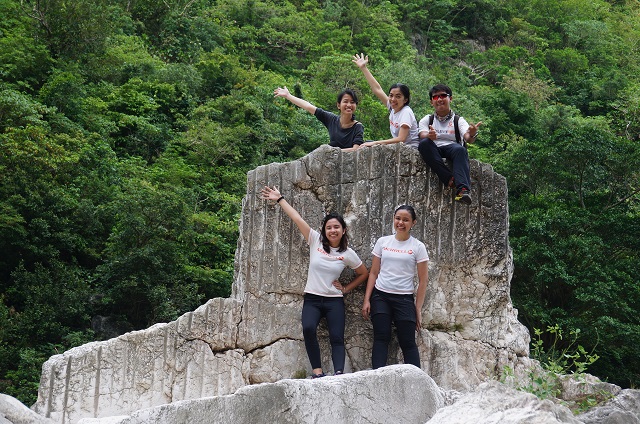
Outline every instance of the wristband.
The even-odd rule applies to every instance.
[[[276,201],[276,203],[278,203],[285,198],[283,197],[285,196],[280,196]]]

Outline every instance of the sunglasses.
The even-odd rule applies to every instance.
[[[438,94],[431,96],[432,101],[433,100],[438,99],[445,99],[451,96],[448,94]]]

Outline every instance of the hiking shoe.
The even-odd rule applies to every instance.
[[[471,196],[469,195],[469,191],[467,188],[463,187],[458,190],[458,191],[455,197],[455,201],[460,201],[468,205],[470,205],[472,202]]]

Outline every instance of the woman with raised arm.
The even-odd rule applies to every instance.
[[[379,238],[376,243],[372,252],[372,263],[363,303],[362,312],[365,319],[372,319],[374,338],[372,353],[372,368],[376,369],[387,364],[388,347],[391,340],[392,324],[395,324],[399,345],[403,353],[404,363],[420,367],[419,351],[415,339],[415,331],[421,329],[421,312],[426,292],[428,280],[428,255],[425,245],[410,234],[410,230],[416,223],[416,216],[414,208],[408,205],[401,205],[394,212],[394,234]],[[417,271],[418,286],[414,300],[414,277]]]
[[[354,91],[349,89],[344,90],[338,94],[336,107],[340,111],[339,115],[324,110],[315,106],[309,102],[292,95],[286,87],[281,88],[279,87],[274,90],[274,97],[283,97],[295,105],[307,111],[313,115],[324,124],[329,133],[330,142],[329,146],[336,147],[349,151],[357,149],[364,141],[363,136],[364,132],[364,128],[362,124],[356,120],[354,114],[357,108],[358,99]]]
[[[332,352],[332,359],[335,376],[344,373],[345,353],[344,339],[345,319],[344,295],[352,291],[367,279],[368,271],[358,256],[348,245],[347,225],[341,215],[331,214],[325,216],[320,232],[312,229],[300,215],[287,201],[277,188],[265,186],[261,193],[263,199],[275,201],[296,225],[309,245],[310,257],[302,311],[302,323],[305,346],[313,370],[312,379],[325,376],[321,363],[321,355],[317,335],[317,328],[322,317],[326,318]],[[355,270],[356,277],[344,287],[337,281],[342,271],[347,266]]]
[[[419,143],[418,132],[418,124],[413,111],[409,106],[410,100],[410,89],[404,84],[398,83],[391,85],[388,96],[371,73],[367,66],[369,58],[363,54],[355,54],[352,61],[360,68],[375,96],[386,106],[390,113],[389,116],[391,138],[377,141],[368,141],[362,144],[362,146],[371,146],[381,144],[390,144],[403,142],[412,147],[417,148]]]

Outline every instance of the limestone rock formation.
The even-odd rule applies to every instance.
[[[419,216],[413,234],[425,243],[430,254],[428,291],[423,311],[423,326],[418,336],[422,368],[444,389],[469,390],[485,380],[498,376],[505,365],[520,373],[530,365],[528,357],[529,335],[510,302],[510,283],[513,271],[512,256],[508,241],[507,182],[488,165],[471,160],[473,205],[467,206],[453,201],[453,193],[443,187],[426,167],[416,150],[402,145],[368,147],[351,153],[324,146],[296,161],[262,166],[248,173],[247,194],[243,202],[232,296],[228,299],[214,299],[171,323],[158,324],[144,331],[132,332],[104,342],[91,343],[54,356],[44,364],[35,411],[60,423],[74,423],[81,419],[126,415],[138,410],[179,401],[229,394],[248,384],[276,381],[310,372],[302,340],[300,314],[308,260],[308,248],[293,223],[273,204],[257,198],[262,185],[277,185],[312,227],[318,227],[324,214],[333,211],[342,213],[349,225],[351,245],[369,267],[372,247],[378,237],[391,233],[393,211],[398,204],[413,204]],[[360,316],[363,288],[347,295],[347,372],[370,368],[371,324]],[[332,372],[326,330],[321,329],[324,368]],[[397,346],[391,346],[390,364],[402,359]]]
[[[640,390],[626,389],[605,404],[599,407],[584,413],[577,417],[586,424],[640,424]]]
[[[549,400],[541,400],[532,394],[518,391],[496,381],[491,381],[481,384],[475,389],[465,394],[452,405],[441,409],[429,420],[427,424],[519,424],[523,423],[532,424],[553,424],[558,423],[577,424],[581,423],[567,407],[554,403]]]
[[[445,391],[437,387],[434,381],[421,370],[411,365],[393,365],[376,370],[369,370],[316,380],[284,379],[274,383],[265,383],[241,387],[234,394],[180,401],[139,410],[127,415],[80,419],[76,424],[168,424],[231,423],[235,424],[274,423],[328,423],[335,424],[400,422],[425,424],[543,424],[562,423],[585,424],[629,424],[640,423],[640,390],[625,390],[605,404],[575,417],[564,405],[538,399],[531,394],[515,390],[507,385],[493,380],[464,393],[451,390]],[[0,395],[0,424],[51,424],[55,422],[39,416],[15,399],[5,395]],[[601,386],[601,382],[592,380],[586,390],[587,394]]]
[[[83,419],[77,424],[187,424],[229,423],[238,424],[269,423],[295,424],[318,423],[381,423],[424,423],[435,414],[436,410],[443,406],[443,396],[435,382],[422,371],[411,365],[396,365],[376,370],[314,380],[304,379],[284,380],[271,384],[262,384],[243,387],[232,395],[189,400],[142,410],[125,417]]]
[[[54,420],[47,419],[37,414],[16,399],[5,394],[0,394],[0,424],[54,424]]]

